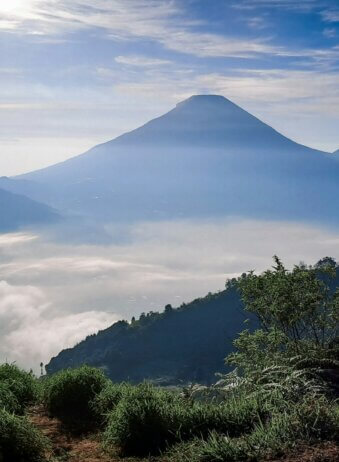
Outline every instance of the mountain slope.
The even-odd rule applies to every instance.
[[[86,153],[51,167],[20,176],[20,191],[38,200],[42,190],[48,203],[62,210],[83,214],[102,221],[160,219],[187,217],[236,215],[260,218],[297,219],[338,224],[337,208],[333,197],[339,197],[339,165],[330,154],[311,149],[293,142],[225,98],[213,95],[201,95],[192,97],[177,105],[173,110],[135,130],[106,143],[94,147]]]
[[[27,226],[56,223],[60,217],[54,210],[44,204],[36,202],[24,196],[11,193],[0,188],[0,232],[4,232],[13,231]]]
[[[258,327],[256,318],[243,308],[239,293],[235,288],[233,281],[226,285],[226,290],[197,299],[176,309],[168,305],[162,313],[154,313],[142,314],[138,321],[133,320],[129,323],[121,321],[98,333],[90,336],[72,348],[66,349],[59,353],[46,367],[47,373],[53,373],[61,369],[86,364],[104,368],[113,381],[122,381],[141,382],[146,379],[165,384],[174,384],[191,382],[210,383],[215,381],[215,373],[227,371],[223,360],[233,349],[233,341],[242,330]],[[324,281],[334,293],[339,285],[339,266],[336,265],[336,276],[332,279],[319,273],[319,279]],[[318,262],[315,267],[335,263],[333,259],[327,257]]]
[[[238,295],[233,288],[225,291],[196,300],[177,309],[172,309],[168,306],[163,313],[152,313],[141,315],[140,319],[129,324],[125,321],[118,322],[81,342],[73,348],[64,350],[51,360],[46,369],[48,373],[53,373],[63,368],[76,366],[85,363],[105,368],[109,376],[115,381],[129,380],[133,382],[139,382],[145,379],[154,380],[165,384],[194,381],[210,383],[215,379],[215,372],[224,370],[224,359],[227,353],[231,351],[233,338],[244,328],[243,322],[245,318]]]

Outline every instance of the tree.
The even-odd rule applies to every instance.
[[[165,307],[164,312],[167,314],[171,313],[173,310],[173,308],[171,304],[167,304]]]
[[[321,259],[316,263],[315,268],[321,269],[327,267],[334,269],[337,267],[337,264],[335,259],[327,256]]]
[[[275,267],[257,276],[253,271],[238,279],[237,286],[241,293],[246,310],[257,316],[261,328],[252,333],[248,330],[243,331],[235,342],[238,351],[227,358],[229,362],[244,369],[252,367],[258,362],[265,366],[297,355],[306,358],[316,357],[321,358],[332,357],[337,354],[337,348],[339,313],[339,290],[331,290],[328,281],[335,276],[335,268],[326,265],[307,268],[304,264],[296,265],[291,272],[286,269],[279,258],[274,256]]]

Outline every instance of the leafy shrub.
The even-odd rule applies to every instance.
[[[3,462],[41,462],[45,461],[45,453],[48,447],[47,440],[41,435],[39,431],[30,424],[25,417],[16,416],[0,408],[0,460]]]
[[[176,431],[182,441],[196,437],[206,438],[211,431],[215,431],[227,434],[232,437],[242,435],[253,430],[254,426],[263,419],[267,417],[268,413],[266,404],[262,402],[255,396],[250,396],[246,397],[233,397],[221,404],[193,402],[190,406],[177,406],[173,411],[176,419],[172,419],[177,423]]]
[[[144,456],[157,453],[166,447],[166,444],[176,439],[175,431],[177,426],[173,419],[175,415],[175,408],[180,405],[180,398],[172,393],[163,390],[157,389],[147,384],[142,384],[131,389],[129,393],[122,397],[111,414],[104,436],[104,444],[107,449],[114,447],[118,447],[123,456],[133,455]]]
[[[339,405],[338,401],[332,401],[325,398],[325,396],[320,397],[316,396],[316,397],[310,395],[303,398],[300,403],[293,407],[290,416],[290,425],[293,429],[294,435],[298,435],[300,439],[312,441],[321,440],[339,441]]]
[[[227,433],[232,436],[241,435],[252,430],[261,418],[265,418],[266,412],[265,406],[255,398],[249,399],[231,399],[220,405],[188,401],[178,395],[147,385],[142,385],[131,389],[128,393],[121,398],[111,414],[105,434],[105,443],[107,447],[119,446],[122,455],[144,455],[155,454],[172,444],[178,441],[191,439],[195,437],[201,437],[206,438],[212,430]]]
[[[90,406],[97,418],[98,422],[104,423],[108,420],[109,415],[119,402],[132,388],[132,386],[126,383],[121,383],[117,384],[113,383],[109,383],[99,394],[98,393],[90,403]]]
[[[38,386],[37,379],[31,374],[19,369],[16,365],[7,363],[0,365],[0,383],[8,389],[14,396],[19,406],[12,410],[20,414],[22,414],[27,406],[36,402],[38,395]]]
[[[17,413],[16,414],[20,412],[21,408],[15,396],[10,389],[9,385],[5,382],[1,383],[0,384],[0,409],[5,409],[9,412],[13,413]]]
[[[232,438],[228,435],[212,431],[207,440],[197,439],[191,442],[174,447],[169,456],[169,460],[176,461],[179,454],[181,462],[211,462],[224,461],[233,462],[258,460],[281,456],[289,450],[303,443],[312,444],[321,441],[339,441],[339,405],[322,398],[315,400],[308,396],[298,404],[292,406],[284,412],[277,412],[273,411],[271,417],[266,423],[260,422],[256,424],[252,432],[237,438]]]
[[[70,369],[64,370],[50,377],[44,384],[44,402],[48,411],[51,415],[59,418],[65,424],[75,430],[83,431],[88,430],[95,424],[96,416],[90,403],[95,397],[99,393],[106,388],[108,381],[103,372],[98,369],[87,366],[83,366],[76,369]]]

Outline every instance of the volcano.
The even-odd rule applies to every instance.
[[[36,200],[41,200],[63,212],[77,214],[101,222],[132,222],[140,220],[153,220],[195,217],[215,217],[236,216],[254,218],[299,220],[338,225],[337,200],[339,193],[339,164],[331,154],[312,149],[292,141],[224,97],[216,95],[196,95],[182,102],[169,112],[128,133],[94,147],[85,153],[58,164],[14,178],[10,183],[11,191],[22,193]]]

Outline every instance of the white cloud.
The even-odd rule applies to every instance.
[[[237,9],[252,10],[258,8],[275,8],[289,10],[299,12],[309,12],[316,8],[318,8],[323,5],[326,5],[326,0],[300,0],[297,2],[294,0],[240,0],[233,4],[233,7]]]
[[[271,45],[267,41],[256,39],[246,39],[209,33],[203,33],[195,28],[199,23],[185,19],[185,9],[180,2],[160,0],[112,0],[108,2],[104,0],[55,0],[51,3],[44,0],[27,0],[24,8],[3,8],[2,13],[5,23],[1,26],[6,29],[6,24],[14,31],[40,36],[71,32],[81,29],[99,28],[105,31],[108,36],[115,40],[151,39],[160,43],[168,49],[178,52],[203,57],[245,57],[250,58],[261,54],[278,55],[284,54],[294,56],[294,51]]]
[[[48,361],[52,355],[58,354],[60,347],[72,346],[89,334],[106,327],[117,320],[117,316],[109,313],[94,311],[71,314],[62,314],[58,316],[50,316],[51,301],[47,301],[45,293],[42,289],[28,285],[12,285],[2,280],[0,284],[0,332],[1,336],[0,355],[0,362],[6,361],[10,362],[14,361],[27,369],[33,368],[37,372],[41,361]]]
[[[339,22],[339,9],[325,9],[321,14],[324,21],[327,22],[332,23]]]
[[[120,64],[122,64],[139,67],[153,67],[167,65],[171,64],[171,61],[167,60],[154,58],[150,58],[146,56],[136,55],[130,55],[126,56],[119,56],[115,57],[115,61]]]
[[[325,28],[323,31],[324,36],[328,38],[332,38],[336,37],[336,29],[334,28]]]
[[[270,24],[267,20],[267,19],[261,16],[252,16],[254,17],[247,18],[246,21],[247,25],[253,29],[259,30],[264,29],[270,26]]]
[[[22,243],[24,243],[37,239],[38,236],[36,235],[20,232],[18,233],[12,233],[0,234],[0,252],[3,247],[14,245],[16,245]]]

